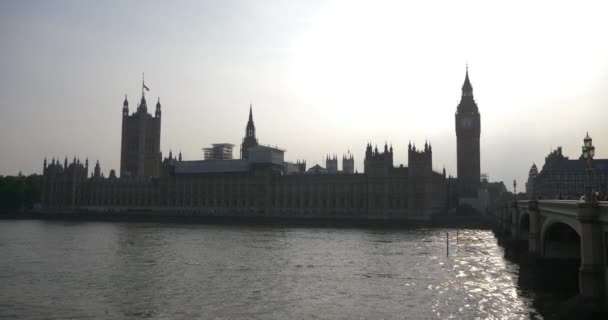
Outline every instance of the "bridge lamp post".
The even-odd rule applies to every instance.
[[[586,137],[584,139],[584,144],[582,147],[582,158],[587,161],[586,176],[585,201],[589,203],[595,202],[595,196],[592,189],[593,172],[593,168],[592,164],[593,158],[595,155],[595,148],[592,144],[592,140],[587,133]]]

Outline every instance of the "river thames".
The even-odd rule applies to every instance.
[[[455,229],[343,229],[329,228],[230,226],[142,223],[37,221],[33,220],[0,220],[0,319],[410,319],[543,319],[533,305],[534,294],[517,289],[517,265],[506,261],[490,230],[460,230],[457,242]],[[446,256],[446,231],[450,235],[449,256]]]

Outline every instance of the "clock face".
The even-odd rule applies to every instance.
[[[461,125],[465,128],[469,128],[471,127],[473,122],[471,117],[463,117],[461,120]]]

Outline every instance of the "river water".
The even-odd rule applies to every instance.
[[[533,295],[517,289],[517,265],[507,262],[491,231],[482,230],[460,230],[458,240],[454,229],[353,229],[231,226],[141,223],[18,221],[0,220],[0,319],[542,319],[532,305]],[[446,257],[446,231],[450,237],[450,255]]]

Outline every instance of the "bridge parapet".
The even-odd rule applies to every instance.
[[[602,224],[607,225],[608,225],[608,201],[600,201],[598,204],[599,217],[598,218]]]
[[[512,209],[503,210],[502,221],[511,224],[510,236],[514,238],[524,234],[523,228],[529,225],[528,240],[528,253],[536,256],[540,259],[544,259],[548,245],[547,235],[554,226],[560,225],[562,231],[565,224],[573,229],[580,238],[580,263],[578,279],[579,289],[579,295],[584,298],[588,298],[596,301],[603,298],[604,306],[608,308],[608,202],[588,203],[584,201],[570,200],[547,200],[527,201],[518,201],[512,205]],[[552,240],[551,251],[555,252],[555,239]],[[558,252],[567,251],[568,247],[558,248]],[[507,210],[511,214],[504,214]],[[553,232],[553,238],[557,234]]]
[[[577,217],[579,206],[582,202],[581,201],[567,200],[538,200],[538,210],[544,214],[555,214],[573,218]]]

